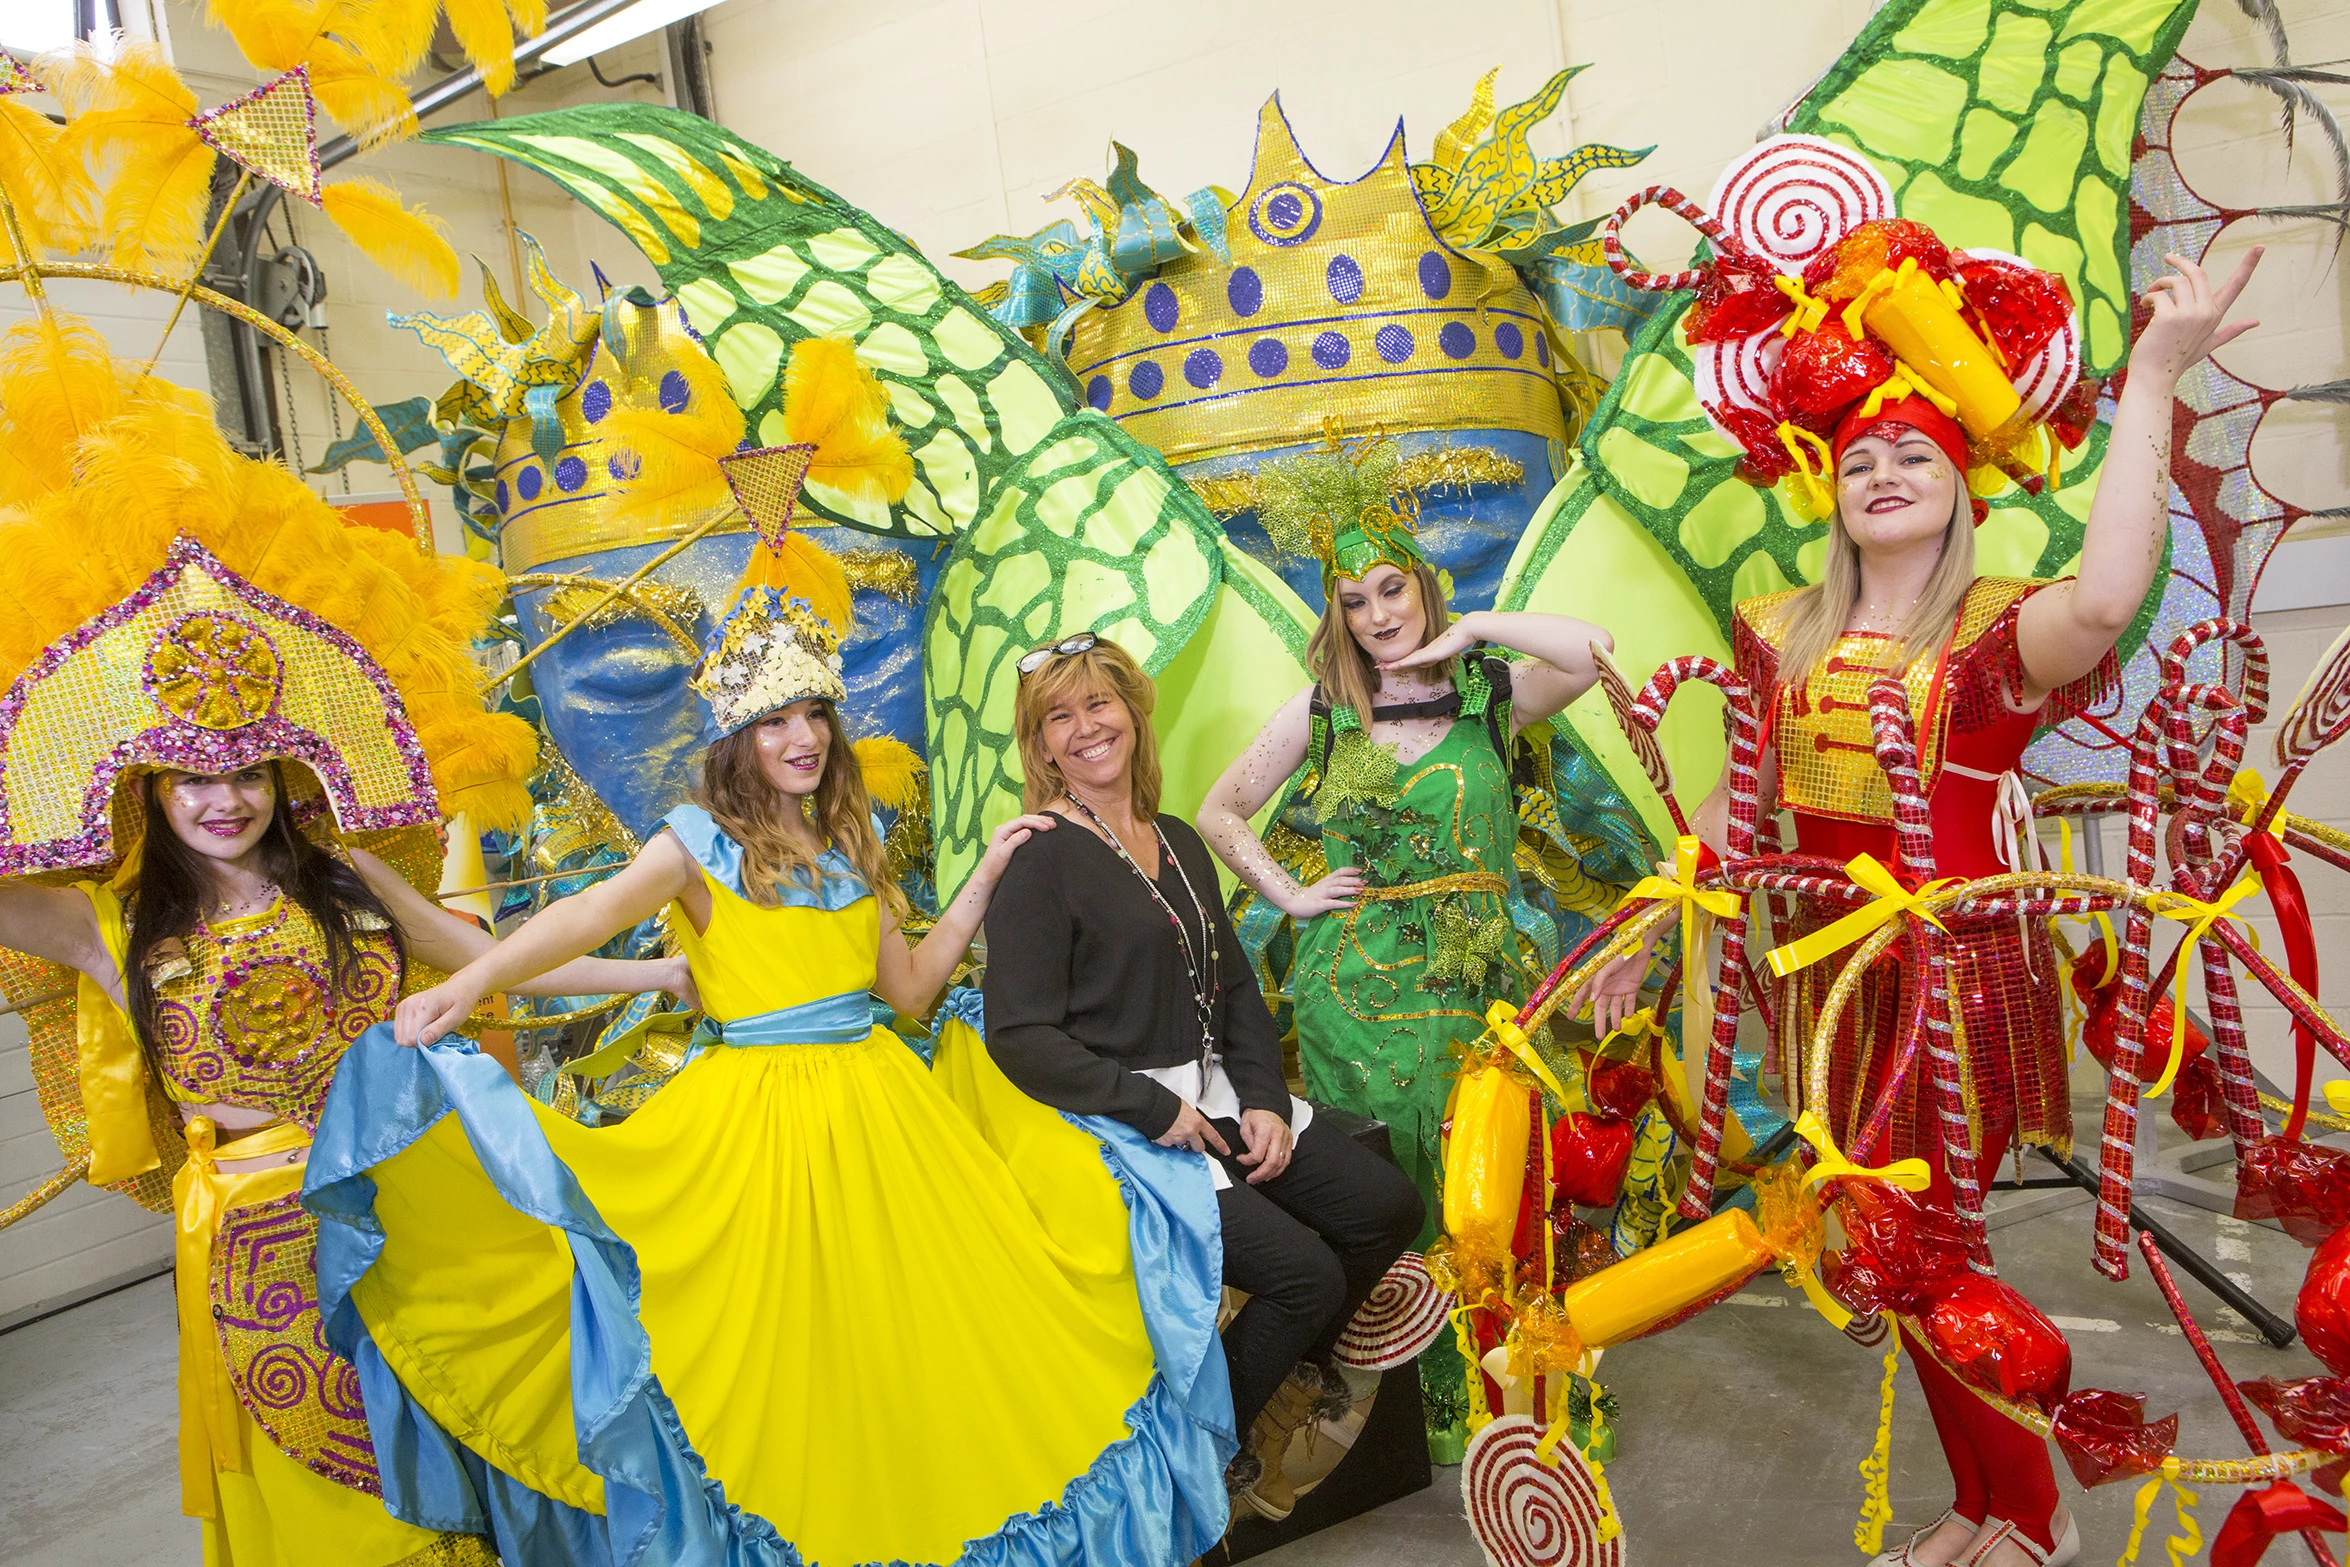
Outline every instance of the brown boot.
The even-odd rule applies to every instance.
[[[1284,1461],[1294,1434],[1314,1420],[1320,1387],[1318,1375],[1311,1381],[1302,1381],[1295,1374],[1283,1383],[1253,1425],[1249,1448],[1263,1466],[1258,1480],[1241,1492],[1238,1499],[1261,1516],[1275,1523],[1286,1519],[1296,1507],[1296,1494],[1284,1471]]]

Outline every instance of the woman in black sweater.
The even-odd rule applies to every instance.
[[[1122,648],[1085,634],[1023,657],[1014,728],[1025,777],[1026,810],[1062,817],[1060,830],[1037,834],[1012,857],[986,916],[985,1006],[989,1052],[1009,1079],[1034,1098],[1073,1114],[1110,1114],[1164,1145],[1202,1152],[1218,1191],[1226,1282],[1251,1298],[1224,1331],[1238,1429],[1251,1437],[1227,1475],[1237,1498],[1267,1517],[1286,1517],[1292,1499],[1277,1462],[1300,1418],[1336,1379],[1328,1356],[1346,1321],[1418,1232],[1425,1210],[1409,1180],[1288,1094],[1274,1022],[1222,907],[1212,858],[1190,824],[1157,812],[1160,783],[1149,677]]]

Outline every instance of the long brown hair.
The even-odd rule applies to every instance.
[[[164,944],[183,941],[198,925],[214,890],[209,859],[183,842],[173,829],[160,800],[162,774],[156,772],[139,782],[144,808],[143,839],[122,975],[129,1013],[142,1041],[157,1040],[159,999],[149,971]],[[261,871],[285,897],[311,917],[322,935],[329,984],[340,992],[358,955],[353,931],[363,928],[360,914],[379,921],[403,969],[407,948],[390,910],[351,865],[313,843],[296,827],[283,763],[268,763],[273,792],[271,816],[258,845]]]
[[[780,790],[760,765],[755,734],[757,720],[711,744],[691,796],[742,849],[744,895],[755,905],[774,908],[781,903],[779,887],[786,877],[814,891],[821,880],[805,834],[793,831],[794,825],[813,826],[820,839],[843,852],[860,878],[900,918],[907,912],[903,894],[888,873],[882,842],[872,825],[873,803],[852,743],[842,731],[833,703],[819,699],[813,709],[832,737],[816,791],[803,801]]]
[[[1859,548],[1842,521],[1841,503],[1831,522],[1822,580],[1799,591],[1789,606],[1778,664],[1778,679],[1787,686],[1800,687],[1836,647],[1860,593]],[[1971,498],[1962,474],[1957,484],[1952,517],[1944,533],[1940,555],[1915,604],[1899,624],[1884,667],[1901,670],[1922,652],[1937,650],[1949,638],[1976,573]]]
[[[1155,684],[1130,653],[1106,639],[1098,639],[1091,649],[1055,658],[1019,682],[1014,713],[1014,736],[1023,770],[1023,811],[1035,812],[1066,791],[1066,781],[1047,751],[1042,732],[1048,714],[1065,703],[1103,693],[1119,698],[1127,708],[1134,734],[1130,776],[1132,808],[1144,821],[1156,819],[1162,792],[1162,774],[1156,737],[1149,718],[1155,707]]]
[[[1380,674],[1348,625],[1337,580],[1333,580],[1322,616],[1309,641],[1305,666],[1333,708],[1352,707],[1360,721],[1368,727]],[[1451,625],[1448,603],[1441,578],[1434,567],[1422,561],[1406,574],[1414,584],[1423,619],[1422,637],[1416,647],[1424,647]],[[1448,659],[1425,670],[1432,677],[1449,681],[1455,661]]]

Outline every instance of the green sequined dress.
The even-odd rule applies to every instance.
[[[1360,867],[1367,890],[1351,910],[1318,916],[1300,926],[1290,980],[1300,1063],[1309,1099],[1384,1121],[1395,1158],[1427,1199],[1429,1215],[1418,1245],[1424,1248],[1440,1230],[1438,1130],[1452,1081],[1453,1045],[1480,1034],[1486,1007],[1496,999],[1523,1000],[1528,984],[1513,923],[1517,818],[1510,779],[1484,718],[1484,681],[1464,681],[1464,710],[1434,747],[1407,764],[1360,732],[1338,734],[1313,797],[1329,868]],[[1501,734],[1508,734],[1507,711],[1497,715]]]

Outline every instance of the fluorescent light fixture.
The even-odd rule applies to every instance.
[[[0,42],[27,56],[69,46],[76,41],[75,10],[73,0],[0,0]]]
[[[640,0],[547,50],[544,58],[554,66],[568,66],[714,7],[718,0]]]

